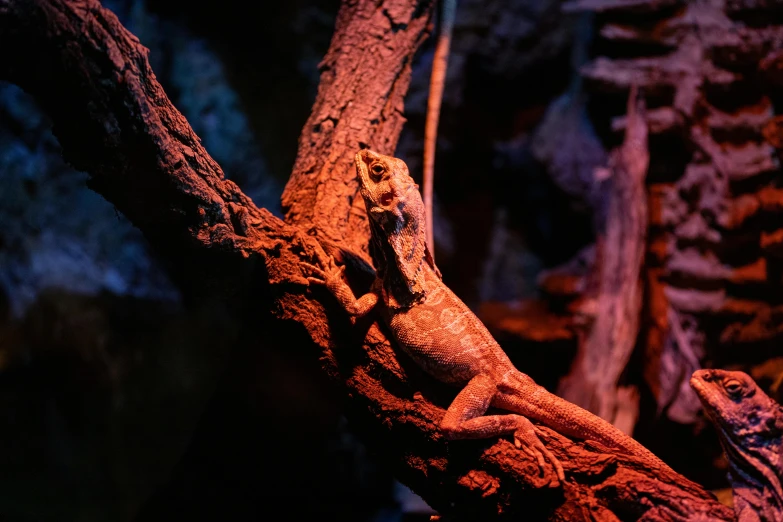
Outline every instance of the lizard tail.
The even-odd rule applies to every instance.
[[[605,420],[582,408],[551,393],[520,372],[515,380],[520,382],[511,393],[504,393],[499,406],[538,421],[560,433],[571,437],[588,440],[593,440],[627,454],[642,458],[655,465],[671,469],[666,464],[641,444]]]

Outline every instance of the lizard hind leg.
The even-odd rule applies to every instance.
[[[471,379],[459,393],[449,407],[441,423],[441,428],[446,438],[451,440],[460,439],[482,439],[513,433],[515,445],[536,460],[542,470],[546,467],[545,459],[550,461],[560,481],[564,481],[564,472],[560,463],[542,443],[537,434],[537,428],[525,417],[517,414],[485,415],[497,392],[497,388],[493,379],[486,375],[480,374]]]

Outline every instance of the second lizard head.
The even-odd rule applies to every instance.
[[[703,405],[705,412],[717,429],[718,435],[729,462],[732,482],[739,481],[744,492],[739,492],[746,497],[756,491],[760,498],[769,495],[768,500],[777,506],[774,512],[779,514],[783,508],[783,487],[781,483],[783,472],[783,409],[760,389],[750,376],[743,372],[712,369],[694,371],[690,383]],[[734,483],[736,497],[738,485]]]

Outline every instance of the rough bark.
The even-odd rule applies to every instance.
[[[358,198],[353,157],[359,148],[369,148],[383,154],[393,154],[400,133],[405,122],[403,98],[409,86],[413,53],[425,36],[431,16],[431,1],[388,0],[381,2],[346,1],[342,4],[331,45],[320,65],[321,77],[316,101],[300,136],[296,162],[282,198],[287,223],[309,227],[332,242],[344,242],[356,251],[364,251],[368,234],[362,198]]]
[[[608,20],[600,32],[606,40],[643,49],[668,49],[667,54],[625,59],[598,58],[583,71],[596,91],[613,92],[626,88],[632,77],[663,102],[647,116],[652,140],[649,195],[650,223],[647,278],[649,289],[645,378],[657,399],[659,409],[678,422],[695,422],[699,405],[687,384],[689,374],[702,365],[746,364],[774,352],[778,326],[767,318],[774,316],[780,288],[774,231],[780,216],[782,195],[774,179],[780,172],[775,110],[777,56],[783,37],[775,5],[741,1],[729,3],[712,1],[696,3],[682,2],[682,12],[661,13],[656,23],[660,30],[651,33],[648,22],[639,19],[630,23]],[[625,125],[624,117],[613,121],[617,130]],[[679,147],[683,148],[679,161],[673,152]],[[748,26],[741,22],[752,18],[758,22]]]
[[[649,161],[644,101],[638,94],[635,84],[630,90],[628,102],[628,123],[623,144],[614,151],[610,159],[611,178],[607,192],[608,206],[605,218],[599,231],[598,261],[595,266],[595,318],[582,342],[570,373],[561,382],[559,391],[562,396],[608,420],[627,433],[632,433],[638,414],[638,402],[631,388],[617,386],[635,347],[642,304],[641,272],[646,244],[647,220],[647,200],[645,182]]]
[[[651,468],[632,457],[611,454],[591,443],[572,441],[545,429],[544,441],[563,464],[569,479],[563,487],[553,485],[551,474],[540,475],[536,464],[508,440],[446,443],[437,426],[454,392],[426,379],[410,361],[397,352],[373,319],[352,325],[327,292],[308,288],[299,266],[301,259],[312,260],[319,243],[307,234],[313,226],[325,231],[324,237],[352,246],[367,241],[361,225],[363,213],[356,205],[351,167],[346,161],[363,143],[390,153],[402,123],[401,108],[411,60],[429,20],[430,6],[416,1],[347,2],[342,7],[314,111],[302,134],[299,159],[286,194],[290,225],[255,207],[209,156],[181,114],[171,104],[150,69],[144,49],[97,0],[0,0],[0,46],[16,51],[0,54],[0,77],[16,83],[35,96],[52,119],[66,159],[90,174],[89,185],[117,206],[147,236],[181,280],[236,300],[244,293],[250,303],[261,301],[282,331],[294,337],[291,345],[320,355],[325,368],[345,390],[347,413],[356,430],[394,466],[397,476],[443,514],[524,516],[525,520],[686,520],[698,515],[713,519],[730,519],[731,514],[700,487],[671,471]],[[326,202],[336,206],[332,216],[325,214]]]

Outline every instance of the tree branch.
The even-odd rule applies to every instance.
[[[253,243],[254,236],[248,229],[251,223],[279,233],[286,228],[267,211],[257,209],[233,182],[226,180],[218,164],[209,156],[184,117],[173,107],[149,66],[147,49],[95,0],[57,1],[0,1],[0,37],[5,48],[16,51],[2,53],[0,75],[33,95],[53,122],[53,130],[62,145],[64,158],[76,168],[90,174],[88,185],[112,203],[141,230],[169,264],[185,271],[181,279],[190,280],[203,270],[208,270],[215,287],[241,284],[235,274],[219,275],[228,268],[247,268],[246,257],[254,257],[262,249]]]
[[[13,52],[0,53],[0,77],[16,83],[35,96],[51,118],[67,159],[90,175],[89,185],[118,207],[142,231],[183,280],[220,289],[229,297],[242,288],[263,286],[279,324],[295,324],[303,334],[302,348],[321,352],[326,370],[346,388],[347,413],[357,431],[393,465],[398,477],[444,514],[518,516],[526,519],[609,520],[639,518],[650,520],[685,520],[695,514],[725,520],[732,515],[700,487],[667,470],[651,469],[632,457],[610,454],[591,443],[576,443],[547,430],[543,440],[564,465],[568,479],[564,486],[554,484],[552,472],[540,476],[537,464],[507,440],[445,442],[437,426],[454,392],[425,377],[411,361],[396,352],[372,318],[353,325],[325,291],[307,288],[298,264],[320,246],[304,229],[316,225],[332,240],[343,234],[350,246],[367,240],[360,211],[352,210],[355,197],[352,168],[347,161],[360,143],[391,153],[402,125],[401,104],[410,74],[409,64],[429,20],[431,5],[408,0],[344,3],[324,69],[318,99],[300,140],[300,155],[286,193],[290,226],[254,205],[232,182],[226,180],[180,113],[172,106],[150,69],[144,49],[97,0],[0,0],[0,46]],[[325,210],[327,200],[337,205],[332,217]]]
[[[639,320],[642,308],[642,288],[640,276],[645,251],[648,220],[645,181],[649,160],[647,137],[648,130],[643,98],[638,95],[636,86],[632,84],[627,105],[628,115],[623,144],[612,151],[609,166],[613,175],[605,190],[608,207],[601,219],[596,219],[598,242],[598,253],[594,271],[595,303],[594,320],[579,347],[579,351],[569,374],[560,382],[559,391],[562,397],[606,419],[625,432],[631,434],[638,416],[638,398],[633,387],[619,386],[619,382],[634,349],[639,330]]]
[[[403,115],[404,98],[409,86],[413,55],[425,37],[431,18],[433,0],[385,0],[380,2],[344,1],[338,14],[335,31],[329,50],[320,65],[321,77],[316,101],[301,134],[296,162],[282,198],[286,221],[293,224],[315,227],[320,234],[335,242],[344,242],[357,251],[365,250],[369,233],[362,199],[356,197],[358,190],[355,173],[354,157],[357,149],[368,148],[387,155],[393,154],[405,119]]]

